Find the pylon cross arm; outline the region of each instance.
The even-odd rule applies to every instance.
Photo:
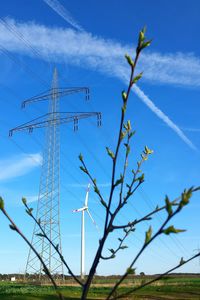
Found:
[[[26,105],[30,104],[35,102],[49,100],[53,98],[51,97],[61,98],[65,96],[66,96],[77,93],[84,92],[86,96],[86,100],[89,100],[89,88],[87,87],[76,87],[72,88],[52,88],[42,93],[30,98],[23,101],[22,104],[22,108],[25,108]]]
[[[79,120],[95,116],[97,117],[97,125],[101,127],[101,113],[99,112],[90,112],[78,113],[58,112],[54,112],[52,113],[48,113],[38,118],[31,121],[18,126],[14,128],[9,131],[9,136],[12,136],[14,132],[19,131],[27,130],[30,134],[32,132],[34,128],[40,128],[64,124],[72,122],[74,123],[74,130],[76,131],[78,128],[78,122]]]

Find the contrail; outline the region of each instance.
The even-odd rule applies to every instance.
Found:
[[[197,149],[192,142],[188,139],[180,128],[166,115],[156,106],[148,96],[144,94],[144,93],[137,85],[133,86],[133,92],[149,107],[151,111],[152,111],[168,126],[192,149],[197,151]]]
[[[49,6],[59,15],[68,23],[73,27],[78,30],[80,31],[84,31],[82,27],[75,21],[71,15],[65,8],[58,0],[42,0]]]

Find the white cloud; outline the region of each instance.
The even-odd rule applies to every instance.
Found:
[[[59,1],[55,0],[42,0],[49,6],[59,15],[68,23],[73,27],[81,31],[84,29],[75,21],[71,15]]]
[[[49,61],[49,57],[60,62],[70,64],[92,69],[113,77],[113,76],[121,80],[127,80],[128,68],[124,58],[124,53],[133,53],[133,49],[129,46],[123,46],[119,43],[109,40],[102,39],[85,32],[78,32],[71,29],[55,28],[51,28],[33,23],[18,23],[11,19],[7,19],[7,25],[14,29],[15,32],[20,32],[24,39],[41,54],[41,59]],[[142,55],[140,64],[138,69],[145,70],[144,77],[146,81],[157,83],[174,84],[182,86],[200,87],[200,59],[191,54],[173,54],[163,55],[159,53],[154,53],[148,52]],[[178,126],[155,105],[144,93],[138,86],[133,90],[142,101],[167,125],[188,145],[194,150],[195,147]],[[34,52],[30,51],[30,48],[19,40],[17,36],[13,34],[0,22],[0,44],[11,51],[34,56]]]
[[[1,169],[0,176],[0,181],[6,180],[14,178],[25,175],[31,171],[35,168],[41,165],[42,161],[42,156],[38,153],[34,153],[36,154],[23,155],[15,156],[8,159],[0,160],[0,171]]]

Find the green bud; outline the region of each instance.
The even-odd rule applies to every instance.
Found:
[[[172,205],[170,201],[169,200],[168,196],[166,196],[165,199],[166,207],[166,211],[167,211],[169,216],[171,216],[173,212],[172,207]]]
[[[121,140],[125,138],[127,134],[127,132],[125,131],[121,131],[120,136],[120,138]]]
[[[129,138],[130,138],[137,132],[135,131],[131,131],[129,134]]]
[[[27,201],[25,197],[22,197],[22,202],[25,206],[27,203]]]
[[[143,43],[142,42],[141,50],[149,46],[150,46],[150,45],[152,41],[153,40],[149,40],[147,41]]]
[[[105,201],[101,199],[100,200],[101,204],[106,208],[107,208],[107,205]]]
[[[0,197],[0,210],[4,209],[4,201],[2,197]]]
[[[143,161],[144,161],[148,160],[148,156],[143,154],[141,154],[141,157]]]
[[[41,233],[38,233],[34,235],[41,237],[45,237],[45,235]]]
[[[152,227],[150,226],[148,230],[145,234],[145,245],[151,240],[152,234]]]
[[[87,174],[88,174],[87,170],[82,166],[80,166],[80,169]]]
[[[94,188],[94,192],[98,194],[99,195],[100,194],[99,190],[95,184]]]
[[[128,269],[127,267],[126,273],[129,274],[133,274],[134,276],[136,269],[137,268],[133,268],[129,267]]]
[[[115,156],[113,152],[107,147],[106,148],[107,152],[109,156],[113,159],[115,158]]]
[[[142,31],[140,31],[139,36],[139,41],[140,43],[144,41],[145,37],[144,32]]]
[[[123,250],[128,248],[128,246],[124,245],[122,246],[120,246],[119,249]]]
[[[15,225],[11,224],[9,226],[11,230],[17,231],[16,230],[16,229]]]
[[[134,66],[134,63],[130,56],[126,54],[125,57],[129,65],[132,67]]]
[[[144,173],[134,181],[139,181],[139,183],[143,183],[144,181],[144,177],[145,177]]]
[[[131,121],[129,119],[127,122],[127,131],[129,132],[131,129]]]
[[[123,183],[124,178],[123,177],[121,174],[120,179],[116,180],[115,185],[114,183],[115,187],[122,183]]]
[[[32,215],[33,208],[28,208],[27,210],[26,208],[26,212],[28,215]]]
[[[82,163],[83,161],[83,157],[81,153],[79,155],[79,159]]]
[[[115,253],[114,249],[110,248],[112,249],[108,249],[112,254],[116,254]]]
[[[186,262],[185,261],[182,256],[181,259],[179,263],[181,265],[182,265]]]
[[[127,95],[125,91],[122,91],[122,97],[124,102],[128,101],[127,100]]]
[[[137,83],[138,80],[140,80],[143,74],[143,72],[139,73],[137,76],[136,75],[132,81],[132,85],[133,84]]]

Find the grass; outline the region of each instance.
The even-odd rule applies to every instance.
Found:
[[[181,277],[179,276],[175,277],[169,276],[171,277],[166,277],[152,285],[140,290],[132,297],[129,299],[166,299],[181,300],[186,299],[190,300],[194,299],[200,299],[200,277]],[[3,300],[58,300],[58,299],[52,286],[38,286],[20,283],[0,282],[0,299]],[[88,299],[104,299],[110,290],[110,287],[104,285],[113,283],[117,279],[108,279],[96,279],[95,282],[98,286],[91,288]],[[66,287],[62,287],[60,288],[66,298],[72,300],[76,300],[80,299],[81,289],[75,286],[68,286]],[[137,277],[126,280],[126,286],[121,287],[118,292],[120,294],[128,291],[130,287],[136,286],[149,279],[149,276],[142,277],[144,278]]]

